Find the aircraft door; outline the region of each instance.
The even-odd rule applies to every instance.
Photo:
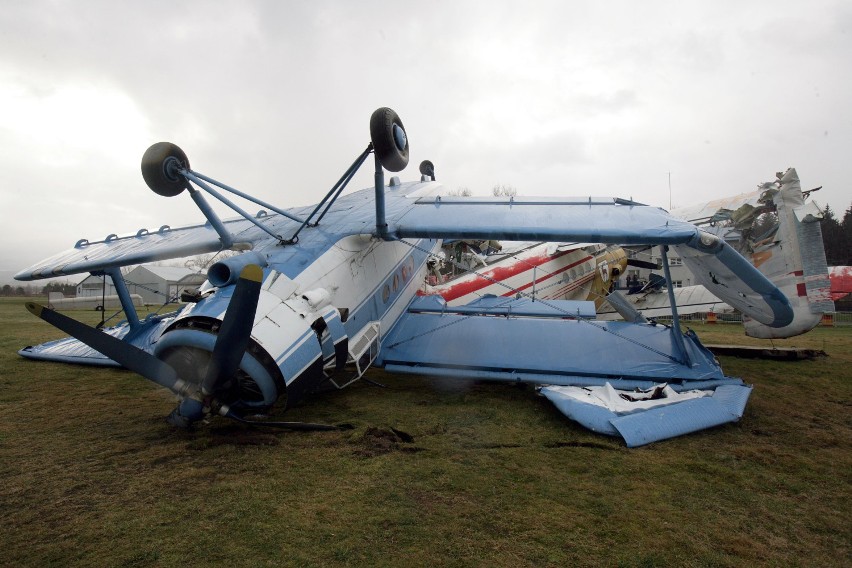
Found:
[[[321,317],[315,321],[312,327],[317,334],[322,350],[325,371],[333,373],[339,371],[344,367],[348,356],[348,337],[342,323],[339,312],[336,308],[330,307]]]

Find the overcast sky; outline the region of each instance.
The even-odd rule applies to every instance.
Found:
[[[309,204],[320,199],[369,141],[368,122],[373,109],[386,105],[398,111],[409,134],[412,160],[402,180],[417,179],[420,160],[433,160],[439,182],[485,195],[496,184],[511,184],[523,195],[615,195],[669,207],[668,171],[675,207],[751,190],[791,165],[797,168],[804,187],[825,186],[814,198],[842,214],[852,201],[846,168],[852,155],[852,3],[847,1],[683,2],[434,2],[136,1],[2,1],[0,22],[0,283],[11,281],[12,274],[83,239],[191,223],[203,219],[186,193],[170,200],[151,193],[141,178],[139,161],[148,145],[164,139],[185,149],[194,169],[282,207]],[[354,179],[353,189],[372,185],[371,167]]]

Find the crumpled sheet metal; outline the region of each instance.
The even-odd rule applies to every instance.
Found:
[[[737,422],[742,416],[753,387],[746,385],[722,385],[715,388],[710,396],[683,399],[676,402],[667,401],[650,408],[640,408],[634,411],[616,411],[578,395],[579,387],[543,387],[540,392],[554,403],[561,412],[590,430],[612,436],[622,436],[628,447],[632,448],[698,431],[731,422]]]

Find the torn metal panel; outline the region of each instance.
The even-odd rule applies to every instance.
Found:
[[[596,432],[613,436],[621,436],[629,447],[637,447],[653,442],[671,438],[738,420],[742,417],[752,387],[742,384],[726,384],[718,386],[713,390],[692,390],[679,393],[667,387],[663,388],[665,396],[653,399],[627,400],[634,397],[635,392],[619,390],[608,384],[602,387],[577,387],[553,386],[541,388],[541,393],[554,403],[561,412],[569,418]]]

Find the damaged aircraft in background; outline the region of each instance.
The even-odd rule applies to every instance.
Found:
[[[829,270],[827,266],[820,222],[824,214],[816,202],[808,199],[815,189],[803,192],[796,170],[792,167],[785,172],[776,174],[776,180],[760,184],[755,192],[713,201],[703,205],[673,210],[671,215],[692,223],[728,242],[774,283],[790,301],[794,312],[794,320],[784,327],[770,327],[743,313],[743,322],[746,335],[764,339],[786,338],[802,334],[819,324],[824,313],[834,311]],[[679,314],[730,311],[731,307],[716,297],[702,285],[677,288],[674,294]],[[667,294],[658,289],[628,296],[639,311],[649,317],[670,311]]]
[[[123,366],[172,391],[180,401],[167,419],[181,428],[218,415],[245,423],[292,428],[334,428],[323,425],[270,421],[261,415],[291,407],[322,388],[343,388],[359,379],[372,364],[398,374],[533,383],[569,417],[597,431],[620,436],[632,447],[740,419],[752,388],[739,379],[728,377],[694,333],[672,326],[652,322],[597,320],[594,301],[532,298],[531,290],[513,287],[511,297],[487,296],[453,306],[437,295],[418,295],[444,240],[591,243],[601,255],[617,254],[609,245],[661,245],[664,265],[669,246],[677,252],[709,291],[766,327],[783,329],[795,320],[796,310],[783,292],[721,237],[653,207],[618,198],[500,198],[444,197],[430,161],[421,162],[419,181],[402,182],[395,175],[385,185],[385,171],[400,172],[409,162],[409,140],[400,118],[389,108],[379,108],[370,118],[370,142],[318,205],[283,209],[251,196],[193,170],[184,151],[165,141],[149,147],[142,159],[142,176],[153,191],[168,198],[188,194],[206,217],[206,223],[179,228],[163,227],[95,241],[79,239],[73,247],[16,274],[23,281],[82,273],[109,274],[125,309],[126,322],[100,331],[33,302],[26,308],[72,337],[20,349],[21,356],[40,360]],[[205,283],[186,306],[174,313],[138,318],[120,270],[124,266],[227,250],[242,252],[210,265]],[[347,183],[371,154],[375,164],[375,187],[343,195]],[[206,192],[239,214],[223,221],[204,198]],[[248,213],[222,192],[232,193],[262,207],[257,214]]]

